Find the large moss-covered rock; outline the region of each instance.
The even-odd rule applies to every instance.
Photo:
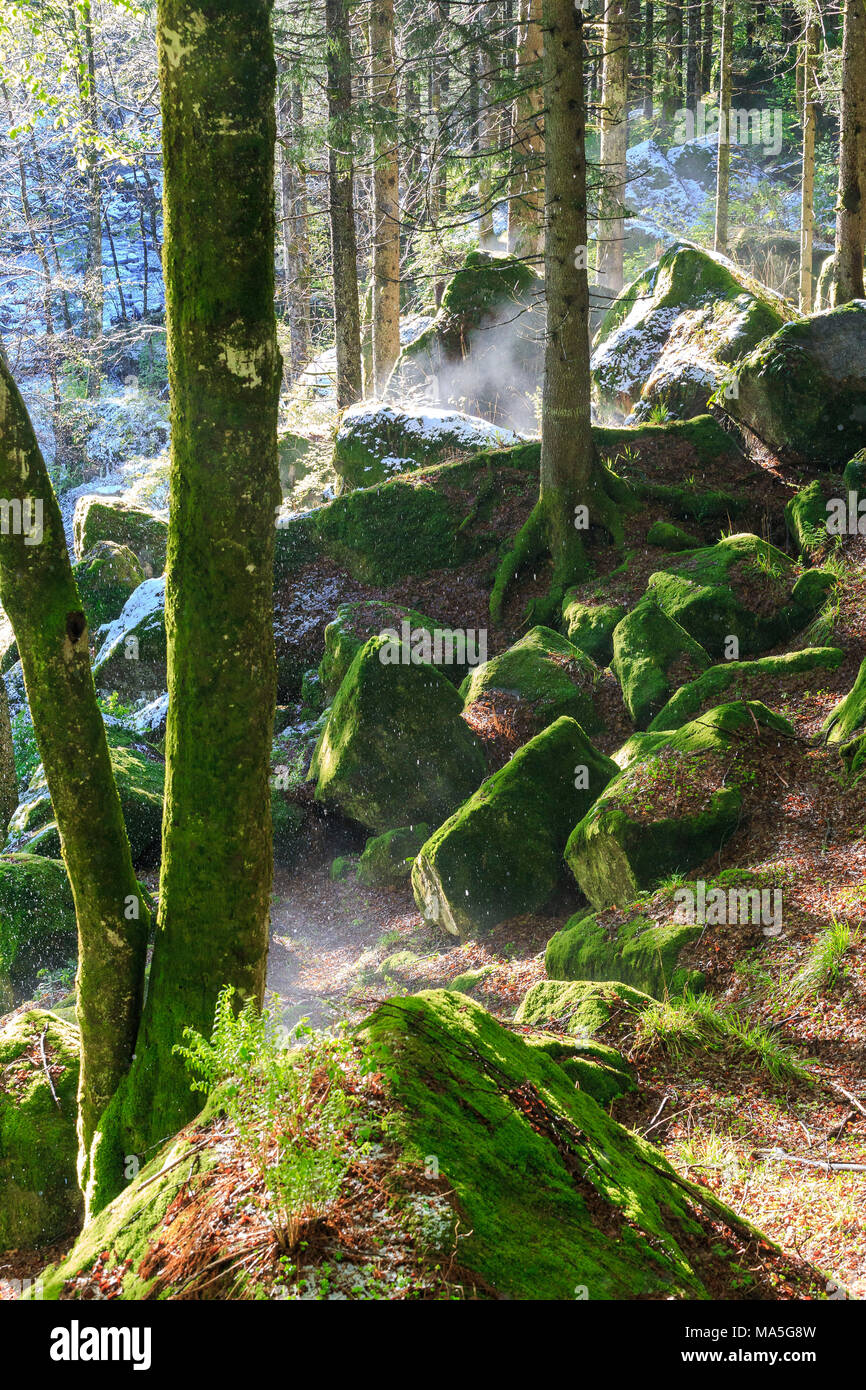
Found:
[[[652,1002],[651,996],[619,981],[609,981],[549,979],[537,982],[528,992],[515,1014],[515,1022],[542,1027],[551,1026],[564,1027],[569,1036],[591,1039],[613,1019],[631,1016],[641,1011]]]
[[[100,690],[115,691],[127,700],[156,699],[167,689],[167,643],[165,623],[165,578],[155,578],[140,584],[127,601],[118,617],[97,634],[98,649],[93,668],[95,686]]]
[[[587,732],[593,733],[601,728],[602,721],[596,705],[595,692],[600,673],[594,662],[564,637],[546,626],[536,626],[505,652],[489,660],[467,676],[460,689],[467,709],[476,701],[496,692],[502,692],[518,698],[539,730],[564,715],[577,720]]]
[[[105,540],[99,542],[80,560],[73,565],[73,571],[91,632],[117,618],[128,599],[146,577],[143,566],[129,547]]]
[[[349,408],[342,416],[335,440],[334,469],[348,487],[367,487],[419,467],[441,463],[458,455],[508,447],[520,443],[520,437],[512,431],[475,416],[440,407],[402,405],[365,401]]]
[[[317,783],[316,800],[335,805],[346,815],[380,833],[408,821],[438,824],[475,790],[485,775],[486,765],[481,745],[461,717],[462,701],[454,686],[431,664],[412,664],[410,650],[399,643],[401,662],[380,659],[395,655],[389,638],[372,637],[357,654],[337,694],[311,762],[310,775]]]
[[[738,656],[757,655],[791,637],[813,619],[834,582],[831,574],[813,569],[800,574],[794,562],[776,547],[754,535],[745,533],[724,537],[713,546],[687,553],[667,568],[650,576],[649,591],[661,610],[678,623],[715,658],[729,657],[728,638],[738,638]]]
[[[618,770],[614,763],[595,749],[577,721],[563,716],[523,746],[501,770],[488,780],[422,847],[411,873],[416,902],[425,919],[462,938],[491,928],[510,917],[539,908],[550,895],[561,874],[562,852],[570,831]]]
[[[619,622],[613,633],[613,657],[611,666],[620,683],[626,705],[636,726],[644,729],[667,700],[673,689],[707,667],[709,659],[703,648],[672,618],[663,613],[651,596],[644,596],[632,611]]]
[[[397,400],[414,397],[446,402],[511,428],[528,431],[535,428],[535,395],[543,372],[544,308],[542,283],[534,271],[518,258],[472,250],[444,289],[440,308],[431,326],[402,351],[387,394]]]
[[[76,918],[71,890],[64,865],[56,859],[33,853],[4,853],[0,858],[0,1014],[29,996],[37,981],[40,970],[56,968],[74,958],[77,946]]]
[[[679,420],[704,413],[711,396],[732,376],[732,368],[760,342],[780,328],[789,314],[783,300],[752,280],[725,258],[684,243],[676,243],[619,296],[608,312],[596,336],[591,366],[595,405],[600,418],[608,422],[630,415],[635,422],[648,421],[658,409]]]
[[[844,305],[786,325],[751,352],[738,366],[734,393],[723,401],[724,409],[784,459],[841,468],[866,442],[866,300],[856,300]]]
[[[368,840],[358,862],[357,873],[358,881],[367,887],[393,887],[408,880],[411,874],[413,861],[430,834],[430,826],[422,824],[396,828]]]
[[[73,530],[76,559],[82,559],[101,541],[109,541],[128,548],[136,556],[149,577],[161,575],[165,567],[168,531],[168,523],[153,513],[130,504],[121,498],[89,495],[78,499],[74,513]]]
[[[838,484],[834,487],[830,482],[816,479],[795,494],[785,505],[784,513],[788,532],[796,544],[799,552],[807,558],[819,554],[827,546],[829,538],[827,501],[832,496],[838,496],[840,491]]]
[[[590,604],[581,599],[579,589],[569,589],[563,598],[562,619],[567,639],[600,666],[605,666],[610,662],[613,652],[613,631],[625,615],[626,609],[616,604]]]
[[[842,650],[834,647],[815,647],[746,662],[732,661],[710,667],[694,680],[680,687],[649,725],[650,731],[675,729],[698,715],[702,709],[717,705],[720,701],[738,698],[755,698],[755,688],[770,681],[777,692],[782,693],[787,689],[792,678],[803,672],[819,669],[835,671],[845,658]]]
[[[77,1137],[76,1129],[79,1062],[79,1030],[52,1014],[34,1010],[16,1017],[0,1032],[0,1250],[27,1249],[50,1243],[75,1229],[81,1219],[82,1203],[76,1177]]]
[[[689,988],[696,990],[703,984],[700,973],[678,963],[683,948],[702,934],[703,927],[669,921],[660,923],[635,912],[608,924],[601,913],[579,912],[549,941],[545,955],[545,969],[554,981],[618,981],[620,988],[630,986],[646,995],[662,998]]]
[[[852,772],[859,773],[866,765],[866,659],[861,665],[856,681],[850,692],[831,712],[823,726],[823,732],[829,743],[842,745],[840,750]]]
[[[126,824],[133,860],[137,866],[145,867],[157,862],[160,850],[165,771],[163,758],[146,744],[134,742],[131,736],[119,728],[110,725],[106,732],[113,771]],[[40,763],[31,777],[27,790],[10,822],[6,849],[29,851],[60,858],[60,842],[44,769]]]
[[[673,732],[635,736],[636,755],[629,758],[622,774],[613,780],[570,835],[564,856],[581,890],[597,910],[633,902],[639,893],[667,876],[693,868],[718,851],[740,823],[744,813],[743,790],[738,761],[761,728],[791,735],[789,723],[755,701],[726,704]]]
[[[372,600],[340,604],[335,619],[324,629],[325,651],[317,671],[327,695],[334,696],[358,651],[370,637],[381,634],[387,630],[395,631],[402,636],[407,630],[403,624],[408,624],[408,639],[411,644],[413,632],[420,635],[420,629],[435,634],[436,624],[415,610],[396,603]],[[467,672],[466,660],[458,662],[442,662],[441,671],[458,685]],[[447,653],[443,639],[442,656],[460,654],[449,645]]]

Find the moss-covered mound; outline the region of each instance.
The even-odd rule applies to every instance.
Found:
[[[129,547],[105,540],[99,542],[80,560],[73,565],[73,571],[91,632],[116,618],[133,592],[146,578],[143,566]]]
[[[828,480],[816,479],[795,494],[785,505],[784,514],[787,528],[801,555],[807,558],[820,554],[827,546],[830,535],[828,524],[830,517],[827,504],[831,497],[839,498],[841,490],[837,481],[835,485]],[[847,504],[847,494],[844,499]]]
[[[562,716],[577,720],[589,734],[597,732],[603,724],[595,702],[595,689],[600,675],[595,663],[563,636],[544,626],[536,626],[505,652],[484,663],[467,676],[460,689],[467,709],[476,701],[496,692],[502,692],[518,698],[539,730]]]
[[[423,466],[437,464],[459,455],[508,447],[521,443],[518,435],[477,416],[433,406],[409,406],[366,401],[351,407],[343,413],[335,441],[333,462],[335,470],[348,488],[367,487]]]
[[[73,527],[76,559],[82,560],[100,541],[111,541],[132,551],[149,577],[161,575],[165,567],[168,529],[168,522],[148,511],[132,505],[120,498],[96,496],[81,497],[76,504]]]
[[[600,914],[579,912],[549,941],[545,956],[545,967],[550,979],[564,981],[615,981],[657,998],[701,987],[702,978],[699,973],[677,964],[683,948],[700,936],[703,927],[668,921],[661,924],[638,913],[628,914],[613,923],[600,919]]]
[[[625,703],[636,726],[644,729],[681,682],[704,670],[710,659],[701,645],[677,622],[663,612],[647,594],[614,629],[612,668],[620,683]]]
[[[715,658],[729,657],[728,638],[738,638],[738,656],[758,655],[800,631],[818,611],[833,583],[832,575],[815,569],[799,575],[794,562],[776,547],[754,535],[745,533],[724,537],[714,545],[688,553],[667,568],[650,576],[649,590],[662,611],[678,623]]]
[[[396,366],[388,394],[398,400],[416,395],[457,405],[496,423],[522,430],[535,429],[535,395],[543,369],[544,315],[542,284],[535,272],[518,258],[473,250],[445,287],[439,312],[428,330],[404,348]]]
[[[425,919],[462,938],[489,929],[513,916],[536,909],[548,898],[560,877],[563,849],[570,831],[618,770],[615,764],[594,748],[578,722],[563,716],[523,746],[503,768],[488,780],[422,847],[411,873],[416,902]]]
[[[165,622],[165,579],[159,578],[145,581],[130,596],[118,617],[97,635],[98,648],[93,670],[96,689],[117,693],[127,700],[155,699],[167,689],[167,644]]]
[[[723,401],[724,409],[784,459],[841,468],[866,441],[866,301],[856,300],[844,305],[786,325],[760,345],[738,366],[735,392]]]
[[[594,400],[599,417],[607,422],[631,415],[636,422],[649,420],[653,412],[662,409],[672,418],[684,419],[703,413],[711,396],[731,377],[733,366],[763,340],[780,328],[788,315],[783,301],[721,257],[685,243],[676,243],[619,296],[605,316],[594,341],[592,376]]]
[[[461,717],[462,702],[455,688],[433,665],[412,663],[409,647],[399,643],[400,662],[381,659],[395,654],[388,638],[372,637],[356,655],[339,690],[312,759],[310,776],[317,781],[316,800],[336,805],[346,815],[380,833],[409,821],[439,824],[476,789],[485,775],[486,765],[481,745]]]
[[[156,862],[160,852],[165,772],[164,759],[146,744],[134,742],[131,735],[118,727],[109,726],[106,732],[112,766],[126,824],[133,860],[137,866],[146,867]],[[9,824],[7,846],[11,850],[29,850],[56,858],[60,857],[60,845],[52,803],[42,764],[33,773],[26,793]]]
[[[0,1033],[0,1251],[31,1248],[46,1244],[74,1230],[81,1220],[82,1204],[76,1177],[77,1141],[76,1124],[79,1063],[79,1038],[77,1028],[52,1014],[34,1010],[14,1018]]]
[[[368,887],[393,887],[409,879],[411,874],[413,861],[430,834],[430,826],[422,824],[397,828],[368,840],[358,862],[357,877],[359,882]]]
[[[725,700],[754,698],[755,689],[771,680],[777,692],[784,692],[789,679],[801,673],[815,669],[836,670],[844,659],[844,653],[837,647],[815,647],[746,662],[733,661],[712,666],[696,679],[678,689],[648,727],[652,731],[674,730],[695,717],[702,710]]]
[[[617,604],[590,604],[579,598],[579,589],[570,589],[564,596],[562,608],[562,620],[568,640],[600,666],[605,666],[610,662],[613,652],[613,631],[625,615],[626,609]]]
[[[651,1003],[651,996],[619,981],[607,981],[551,979],[537,982],[528,992],[515,1015],[515,1021],[543,1028],[552,1024],[565,1028],[569,1036],[591,1039],[613,1019],[627,1019]]]
[[[335,619],[325,627],[325,650],[317,672],[322,684],[329,697],[336,693],[356,654],[368,639],[390,629],[403,637],[406,633],[411,644],[414,632],[419,638],[424,630],[434,635],[437,624],[415,610],[396,603],[371,600],[340,604]],[[463,680],[468,666],[464,660],[459,662],[442,662],[442,672],[457,685]],[[449,644],[448,655],[460,656],[459,652]],[[444,629],[439,630],[443,632],[442,655],[445,656]],[[435,647],[431,654],[435,656]]]
[[[597,910],[633,902],[640,892],[673,873],[689,871],[717,851],[739,824],[744,813],[740,760],[762,727],[790,735],[789,723],[756,701],[726,704],[672,733],[635,736],[638,752],[628,759],[624,773],[612,781],[572,833],[564,856],[582,891]]]
[[[841,752],[852,772],[859,773],[866,764],[866,660],[863,661],[853,687],[846,697],[832,710],[823,727],[823,731],[829,743],[842,745]]]
[[[611,1120],[583,1086],[578,1090],[565,1068],[500,1025],[478,1005],[454,992],[431,992],[385,1003],[366,1030],[390,1079],[394,1128],[406,1150],[428,1162],[432,1154],[458,1200],[468,1234],[460,1247],[460,1263],[499,1296],[521,1299],[591,1299],[708,1297],[700,1265],[707,1245],[692,1202],[716,1201],[677,1179],[658,1151]]]
[[[56,968],[74,958],[77,944],[76,921],[72,894],[64,865],[56,859],[32,853],[4,853],[0,859],[0,1014],[12,1007],[16,1001],[27,998],[35,985],[40,970]]]
[[[656,521],[647,533],[647,543],[670,552],[676,552],[701,548],[702,544],[701,540],[683,529],[671,523],[663,521]]]

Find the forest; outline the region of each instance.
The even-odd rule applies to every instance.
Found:
[[[0,33],[0,1302],[46,1305],[52,1362],[116,1360],[157,1367],[127,1329],[178,1303],[627,1301],[650,1337],[660,1303],[692,1347],[715,1321],[740,1343],[727,1359],[816,1360],[808,1328],[822,1305],[866,1299],[866,0],[4,0]],[[747,1336],[753,1318],[804,1332],[784,1355]],[[52,1304],[101,1302],[71,1322]]]

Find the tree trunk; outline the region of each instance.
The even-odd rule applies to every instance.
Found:
[[[704,0],[703,10],[702,31],[703,46],[702,57],[702,89],[705,94],[710,91],[712,82],[713,47],[714,39],[714,9],[713,0]]]
[[[682,7],[681,0],[668,0],[666,7],[666,60],[667,68],[664,86],[663,117],[666,121],[674,119],[677,111],[682,108]]]
[[[18,788],[8,696],[4,680],[0,679],[0,827],[5,840],[10,820],[18,805]]]
[[[103,331],[104,293],[102,274],[102,210],[97,140],[99,124],[98,94],[96,90],[93,30],[90,0],[81,0],[77,7],[69,6],[69,18],[76,61],[75,69],[82,126],[83,156],[87,194],[87,221],[86,258],[84,278],[84,305],[87,334],[92,344],[92,360],[88,380],[88,395],[98,395],[101,367],[98,343]]]
[[[60,512],[30,419],[4,358],[0,352],[0,490],[7,501],[21,505],[23,522],[0,540],[0,600],[12,624],[20,654],[36,740],[44,768],[74,899],[78,931],[77,1013],[81,1032],[81,1074],[79,1090],[79,1174],[86,1196],[91,1183],[89,1151],[101,1117],[132,1059],[141,1008],[148,914],[140,898],[90,666],[88,630],[66,546]]]
[[[354,196],[354,164],[351,126],[352,98],[351,67],[351,43],[346,0],[326,0],[325,16],[328,41],[327,60],[327,89],[329,124],[329,182],[332,267],[334,290],[337,407],[340,412],[360,399],[362,394],[362,370]]]
[[[809,16],[805,27],[803,55],[804,90],[802,151],[802,180],[800,234],[799,310],[804,314],[811,313],[813,302],[813,252],[816,109],[816,70],[820,30],[819,24],[813,11]]]
[[[522,0],[517,53],[517,79],[521,89],[514,103],[514,174],[512,178],[508,220],[508,247],[514,255],[536,260],[543,256],[544,232],[543,172],[544,141],[540,71],[543,42],[541,28],[541,0]]]
[[[293,129],[297,129],[295,114],[295,90],[287,87],[281,94],[277,106],[278,131],[280,138],[278,149],[278,185],[280,196],[280,238],[282,249],[284,279],[283,302],[289,325],[290,357],[290,370],[292,378],[298,377],[310,359],[310,338],[306,256],[306,199],[303,189],[303,174],[294,167],[289,146]]]
[[[274,218],[275,68],[270,28],[270,0],[210,0],[205,21],[192,0],[160,0],[157,19],[164,158],[166,304],[172,410],[171,505],[166,583],[169,708],[166,748],[167,765],[159,917],[148,993],[129,1084],[118,1095],[106,1130],[119,1138],[122,1152],[140,1154],[178,1129],[197,1109],[181,1060],[172,1052],[187,1025],[209,1034],[219,988],[231,984],[239,996],[262,1001],[267,957],[272,860],[269,773],[276,684],[273,632],[274,512],[280,500],[276,437],[280,365],[274,310]],[[117,1153],[109,1143],[99,1161],[100,1201],[110,1197]]]
[[[729,182],[730,166],[730,121],[732,90],[733,0],[723,0],[722,23],[722,43],[720,61],[720,95],[717,178],[714,241],[714,250],[726,254],[728,239]]]
[[[645,78],[646,82],[644,98],[643,115],[648,120],[652,119],[654,112],[654,28],[655,16],[653,0],[647,0],[645,15]]]
[[[602,33],[603,65],[600,155],[602,189],[599,199],[598,249],[597,260],[598,282],[611,302],[623,288],[624,222],[624,203],[626,183],[627,122],[628,29],[626,0],[606,0]]]
[[[478,182],[479,192],[479,246],[483,249],[489,248],[494,240],[492,185],[490,170],[491,151],[496,143],[497,123],[492,105],[493,97],[492,89],[494,70],[494,62],[486,46],[482,57],[481,76],[481,105],[480,120],[481,170]],[[441,203],[441,198],[437,198],[437,204]]]
[[[836,236],[836,257],[833,302],[839,305],[864,296],[864,245],[866,241],[866,0],[846,0],[843,40],[842,98]]]
[[[686,79],[687,105],[694,112],[702,94],[700,64],[701,42],[701,0],[688,0],[688,28]]]
[[[373,105],[373,239],[372,278],[373,290],[372,321],[373,379],[375,394],[383,395],[400,350],[399,322],[400,310],[400,220],[398,152],[395,135],[397,119],[397,87],[395,65],[394,0],[371,0],[369,16],[369,39],[371,70],[371,97]]]

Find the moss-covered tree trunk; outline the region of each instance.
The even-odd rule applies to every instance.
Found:
[[[274,308],[274,218],[275,68],[270,26],[271,0],[160,0],[157,19],[164,155],[165,265],[171,404],[171,504],[166,581],[169,704],[160,903],[149,989],[132,1072],[106,1123],[106,1145],[96,1164],[100,1184],[92,1206],[105,1202],[119,1186],[118,1155],[144,1152],[180,1127],[197,1108],[182,1063],[172,1052],[187,1024],[209,1033],[217,994],[225,984],[261,1002],[265,982],[272,864],[269,774],[276,682],[272,621],[275,512],[279,499],[276,435],[280,367]]]
[[[815,148],[816,126],[816,67],[820,29],[814,13],[810,11],[804,33],[803,56],[804,90],[802,136],[802,166],[800,235],[799,292],[799,308],[803,314],[811,313],[813,301],[813,267]]]
[[[374,129],[373,138],[373,302],[372,325],[373,378],[375,392],[383,396],[400,349],[399,324],[400,300],[400,217],[398,149],[396,141],[397,93],[394,17],[394,0],[371,0],[369,19],[369,40]]]
[[[730,136],[732,92],[733,6],[733,0],[724,0],[722,15],[722,42],[720,60],[720,85],[719,128],[717,152],[717,176],[714,237],[714,248],[717,252],[726,253],[728,240],[730,159]]]
[[[866,0],[846,0],[843,37],[842,96],[836,232],[836,246],[833,303],[839,305],[864,296],[864,247],[866,243]]]
[[[8,830],[9,822],[18,804],[18,793],[13,740],[8,697],[5,682],[0,677],[0,830],[4,839]]]
[[[508,211],[508,244],[513,255],[535,261],[543,256],[544,233],[543,180],[542,166],[544,149],[541,76],[542,40],[541,23],[541,0],[522,0],[518,38],[516,79],[519,85],[513,113],[513,147],[514,173],[512,178]]]
[[[37,744],[44,766],[75,904],[79,955],[77,986],[82,1059],[79,1095],[80,1178],[86,1190],[90,1177],[88,1153],[101,1116],[131,1062],[140,1015],[148,914],[139,892],[90,667],[88,630],[65,541],[60,512],[26,408],[0,352],[0,493],[12,507],[9,533],[0,536],[0,600],[12,624],[20,654]]]
[[[330,219],[335,322],[336,366],[336,393],[338,410],[343,410],[362,397],[362,374],[360,311],[357,270],[357,248],[354,201],[354,160],[351,124],[352,102],[351,45],[346,0],[325,0],[325,21],[327,44],[327,77]]]
[[[627,103],[628,68],[628,0],[606,0],[602,33],[603,60],[600,156],[602,187],[599,204],[597,268],[599,285],[611,303],[623,288],[624,235],[624,204],[626,180],[626,158],[628,134]]]

